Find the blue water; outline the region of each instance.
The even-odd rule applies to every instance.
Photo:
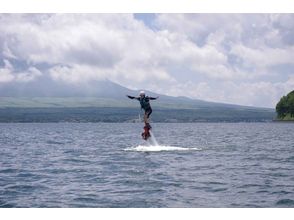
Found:
[[[67,123],[16,124],[0,124],[0,207],[294,207],[294,123],[233,123],[153,124],[153,132],[160,146],[150,146],[140,139],[143,124]]]

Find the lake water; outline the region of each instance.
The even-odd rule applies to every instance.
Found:
[[[0,127],[0,207],[294,207],[294,123],[192,123],[176,124],[154,123],[152,129],[158,145],[151,146],[141,139],[142,124],[136,123],[111,124],[105,123],[44,123],[8,124],[2,123]]]

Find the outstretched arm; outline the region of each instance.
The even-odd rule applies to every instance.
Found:
[[[139,98],[137,97],[127,95],[127,97],[131,99],[135,99],[139,100]]]
[[[155,100],[159,98],[159,96],[155,97],[149,97],[150,100]]]

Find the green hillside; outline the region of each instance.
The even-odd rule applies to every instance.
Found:
[[[137,101],[128,99],[124,95],[120,99],[110,98],[84,97],[34,97],[21,98],[11,97],[0,97],[0,122],[138,122],[139,114],[143,114]],[[272,121],[276,114],[273,109],[249,107],[207,102],[198,100],[194,100],[182,97],[178,98],[172,97],[161,97],[157,100],[152,102],[153,112],[152,117],[152,122],[245,122]]]
[[[20,97],[22,98],[14,97],[0,97],[0,108],[66,108],[89,107],[136,107],[135,103],[131,102],[125,98],[125,100],[121,99],[122,100],[112,98],[108,98],[86,97]]]
[[[294,121],[294,90],[293,90],[285,96],[283,96],[277,104],[276,107],[276,111],[278,116],[277,117],[278,120],[287,121]]]

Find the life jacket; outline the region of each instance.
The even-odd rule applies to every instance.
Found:
[[[149,101],[149,97],[142,97],[144,98],[140,98],[141,109],[142,108],[145,110],[149,109],[150,108],[151,108]]]

